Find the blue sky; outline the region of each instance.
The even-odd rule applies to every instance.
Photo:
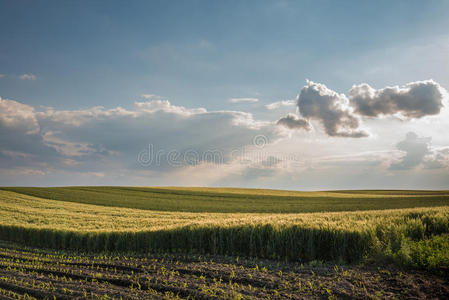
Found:
[[[0,73],[12,76],[27,73],[35,74],[38,78],[33,82],[25,82],[6,78],[0,82],[3,97],[20,99],[23,103],[69,109],[84,108],[96,105],[111,107],[129,105],[142,94],[148,93],[161,95],[186,106],[205,106],[211,109],[225,108],[225,100],[232,97],[257,97],[265,101],[294,97],[307,78],[325,83],[340,91],[348,90],[354,83],[354,76],[360,82],[368,81],[374,86],[404,83],[413,79],[407,74],[395,81],[364,74],[367,65],[350,65],[354,61],[395,46],[406,46],[417,42],[426,43],[434,37],[447,34],[449,26],[449,2],[442,1],[267,1],[134,1],[125,5],[120,1],[1,1],[0,8]],[[449,83],[447,78],[437,78],[432,74],[422,74],[444,83]],[[339,68],[352,75],[348,78],[338,73]]]
[[[427,171],[416,171],[430,161],[445,151],[449,141],[437,131],[432,118],[443,118],[444,111],[427,115],[417,113],[415,108],[403,107],[396,111],[382,111],[376,120],[357,111],[355,117],[366,134],[365,139],[354,139],[356,129],[347,127],[338,118],[334,134],[321,115],[307,115],[293,103],[308,79],[323,84],[332,91],[345,94],[351,103],[349,110],[358,109],[348,92],[355,85],[365,83],[377,90],[396,85],[408,89],[407,84],[432,79],[443,94],[434,101],[446,102],[444,90],[449,88],[449,1],[130,1],[19,1],[0,1],[0,98],[12,101],[3,103],[4,133],[0,147],[5,156],[5,172],[0,177],[0,184],[15,185],[20,180],[32,185],[83,184],[92,182],[89,174],[98,175],[98,184],[173,184],[174,171],[180,185],[235,185],[292,188],[358,187],[413,186],[412,179],[422,183],[422,187],[445,187],[444,181],[434,185],[421,180]],[[233,167],[232,176],[205,182],[199,174],[195,183],[185,179],[182,172],[205,174],[211,169],[199,162],[195,172],[187,168],[144,170],[138,179],[128,175],[137,168],[132,162],[145,145],[151,143],[170,149],[204,151],[204,144],[216,146],[226,154],[230,146],[240,148],[250,145],[257,132],[245,133],[232,130],[243,118],[246,130],[257,128],[268,137],[272,153],[304,155],[302,163],[328,158],[330,153],[308,156],[302,152],[312,140],[353,158],[363,152],[390,153],[392,161],[406,154],[396,146],[412,131],[417,134],[418,142],[428,147],[421,160],[405,178],[393,174],[394,180],[383,180],[384,173],[379,173],[376,180],[338,183],[322,182],[317,178],[328,176],[303,167],[295,176],[313,175],[299,187],[297,181],[284,182],[293,175],[278,174],[278,170],[259,166]],[[103,120],[112,114],[118,120],[110,128],[128,128],[142,133],[118,148],[122,136],[112,136],[108,141],[82,133],[97,130],[99,136],[109,135],[107,125],[85,120],[87,115]],[[175,121],[172,128],[158,126],[167,119],[180,117],[169,113],[192,117],[191,124],[207,119],[210,128],[217,128],[220,132],[202,132],[202,140],[181,140],[183,136],[194,136],[197,129]],[[311,131],[305,132],[291,128],[286,133],[273,133],[277,121],[289,113],[311,122]],[[26,129],[22,141],[14,146],[7,138],[11,132],[14,120]],[[147,121],[128,123],[113,110],[123,107],[129,117],[134,112]],[[43,148],[36,152],[25,146],[34,138],[40,139]],[[275,110],[266,109],[265,105],[281,101],[291,101]],[[259,101],[230,103],[230,98],[251,98]],[[121,169],[127,180],[108,176]],[[413,116],[413,120],[397,121],[397,114]],[[447,175],[448,169],[435,168],[435,176]],[[392,162],[383,169],[391,173],[398,162]],[[67,150],[68,146],[84,148],[80,153]],[[312,90],[325,91],[318,85],[309,85]],[[59,161],[50,161],[48,156],[61,156]],[[26,161],[24,154],[33,156],[33,163]],[[358,179],[361,171],[357,169],[351,174]],[[106,159],[101,166],[90,162]],[[57,112],[49,118],[48,107]],[[231,161],[226,161],[224,168],[231,168]],[[104,106],[103,110],[94,112],[96,106]],[[16,157],[12,164],[7,155]],[[153,101],[151,108],[141,108]],[[75,129],[83,126],[83,131],[76,133]],[[418,137],[432,137],[431,142]],[[208,113],[197,113],[203,107]],[[124,130],[123,135],[134,136]],[[232,181],[236,174],[240,181]],[[157,111],[164,116],[156,118]]]

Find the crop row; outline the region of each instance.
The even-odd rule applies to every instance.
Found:
[[[0,298],[11,299],[176,299],[254,299],[355,298],[382,298],[387,297],[404,298],[429,296],[440,297],[449,292],[447,282],[431,274],[414,273],[410,275],[393,269],[352,267],[348,269],[338,265],[309,265],[286,263],[268,260],[242,259],[235,257],[182,255],[120,256],[100,255],[94,256],[29,249],[24,250],[3,242],[0,251]]]

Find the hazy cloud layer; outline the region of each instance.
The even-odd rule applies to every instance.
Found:
[[[419,137],[415,132],[410,132],[406,135],[405,139],[397,144],[397,149],[404,152],[405,154],[399,162],[391,164],[390,169],[395,170],[408,170],[418,166],[423,162],[426,155],[430,153],[430,147],[431,137]]]
[[[287,116],[282,118],[277,121],[276,125],[281,125],[290,129],[299,129],[310,130],[311,128],[310,124],[307,120],[300,118],[297,115],[293,114],[288,114]]]
[[[297,98],[297,103],[301,116],[309,120],[316,120],[320,122],[329,136],[350,137],[354,137],[356,138],[369,136],[367,133],[359,128],[360,122],[359,118],[355,115],[353,113],[348,100],[344,94],[339,94],[329,89],[325,85],[309,81],[308,80],[306,85],[301,91]]]
[[[30,74],[24,74],[18,77],[21,79],[24,80],[36,80],[37,78],[34,74],[28,73]]]
[[[57,151],[53,148],[46,145],[40,132],[40,126],[33,107],[11,100],[0,98],[0,164],[2,168],[8,169],[34,166],[38,168],[42,168],[46,166],[58,156]]]
[[[265,108],[269,110],[271,110],[278,109],[282,107],[295,106],[297,102],[294,100],[281,100],[283,101],[279,101],[275,102],[265,105]]]
[[[398,114],[407,118],[420,118],[426,116],[439,114],[443,104],[442,102],[443,98],[439,84],[430,79],[426,81],[420,81],[409,83],[401,87],[397,86],[389,87],[377,90],[365,83],[353,86],[349,93],[349,98],[351,103],[354,107],[356,113],[363,116],[374,117],[382,115],[394,115]]]
[[[391,164],[390,167],[391,170],[409,170],[421,166],[428,169],[435,169],[449,167],[449,148],[437,149],[433,149],[431,146],[431,137],[419,137],[415,132],[410,132],[406,134],[405,139],[401,141],[396,145],[397,149],[405,153],[399,161]]]
[[[401,132],[389,131],[389,127],[399,123],[393,118],[386,119],[366,115],[357,114],[352,98],[332,91],[322,84],[308,81],[297,97],[297,114],[288,113],[291,103],[281,101],[272,106],[278,110],[263,109],[270,122],[255,120],[252,114],[239,111],[209,111],[202,107],[190,108],[174,105],[160,96],[146,94],[130,108],[117,107],[109,109],[98,107],[81,110],[58,110],[51,108],[37,108],[12,100],[0,99],[0,180],[5,184],[51,185],[58,184],[167,184],[221,185],[308,189],[355,187],[409,187],[412,177],[422,188],[447,186],[449,161],[448,141],[446,137],[431,133],[435,126],[444,126],[446,109],[436,118],[401,122]],[[307,131],[314,127],[336,137],[361,137],[367,135],[360,120],[368,116],[366,122],[373,134],[373,139],[354,139],[350,141],[306,133],[294,135],[280,127]],[[400,106],[399,117],[415,118],[432,110],[422,108],[418,114],[416,107],[405,112],[404,106]],[[405,125],[410,130],[434,136],[436,146],[430,146],[431,139],[411,132],[403,139]],[[416,88],[425,94],[433,88],[424,88],[420,82]],[[435,86],[430,82],[424,82],[430,86]],[[397,141],[396,150],[392,149]]]
[[[126,109],[119,107],[111,109],[96,107],[85,110],[56,110],[49,108],[44,111],[36,112],[33,107],[11,100],[0,99],[0,130],[2,134],[0,160],[4,166],[13,158],[20,159],[20,165],[35,166],[37,162],[46,164],[39,169],[49,168],[96,171],[94,166],[133,168],[163,169],[181,166],[186,163],[195,164],[205,160],[222,163],[230,159],[232,151],[252,144],[255,136],[263,136],[267,142],[275,141],[279,137],[277,128],[272,123],[255,121],[250,113],[230,111],[214,111],[210,112],[203,108],[190,109],[173,105],[168,100],[156,100],[144,102],[135,102],[135,109]],[[147,151],[143,161],[138,161],[141,151]]]
[[[427,169],[435,169],[448,168],[449,166],[449,148],[444,148],[442,149],[434,149],[432,150],[429,158],[423,162],[423,166]]]

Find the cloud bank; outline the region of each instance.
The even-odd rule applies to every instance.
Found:
[[[3,184],[46,185],[68,184],[215,185],[266,187],[300,189],[343,188],[445,188],[449,179],[449,140],[444,135],[432,133],[436,126],[447,126],[443,97],[447,93],[434,81],[415,82],[399,87],[375,90],[365,84],[354,86],[348,96],[336,92],[319,83],[308,81],[294,103],[287,101],[276,102],[266,110],[261,104],[254,107],[255,114],[262,106],[263,116],[273,121],[256,120],[251,113],[239,111],[209,111],[202,107],[191,108],[175,105],[161,96],[146,94],[130,108],[117,107],[113,108],[96,107],[80,110],[62,110],[50,108],[36,108],[13,100],[0,98],[0,180]],[[359,138],[368,134],[364,127],[364,119],[373,135],[373,139],[329,139],[325,135],[307,133],[296,135],[285,129],[307,131],[324,131],[328,136]],[[430,145],[431,139],[411,132],[404,136],[407,131],[421,132],[427,136],[433,135],[435,146]],[[297,104],[296,113],[286,113]],[[404,119],[397,128],[398,118]],[[438,115],[431,119],[415,120]]]
[[[142,168],[142,162],[137,161],[139,153],[151,146],[153,151],[159,155],[158,161],[144,167],[155,170],[170,169],[178,166],[176,161],[185,158],[172,155],[195,155],[189,163],[195,164],[205,160],[226,162],[231,158],[231,151],[253,144],[254,136],[263,136],[268,141],[274,141],[279,138],[280,132],[273,123],[254,120],[250,113],[231,111],[208,111],[203,108],[189,108],[173,105],[168,100],[157,100],[142,102],[135,102],[134,109],[94,107],[90,109],[66,111],[49,108],[43,111],[37,111],[32,107],[13,100],[0,99],[0,131],[2,135],[0,161],[3,166],[12,166],[11,161],[13,157],[20,161],[19,165],[41,170],[54,168],[59,169],[63,168],[78,171],[94,171],[96,165],[100,169],[105,166],[128,168]],[[220,155],[219,159],[210,155]]]

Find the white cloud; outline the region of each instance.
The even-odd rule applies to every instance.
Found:
[[[363,118],[369,121],[384,116],[395,116],[403,120],[417,119],[427,116],[436,116],[444,111],[444,101],[448,94],[446,90],[433,80],[410,82],[403,87],[395,86],[376,90],[367,84],[354,85],[349,92],[349,100],[344,94],[340,94],[328,88],[323,84],[308,81],[297,97],[298,112],[308,121],[315,120],[322,124],[327,135],[343,137],[367,137],[368,133],[361,128]],[[278,121],[293,130],[295,126],[289,126],[293,118],[290,114]],[[272,103],[269,108],[279,108],[282,103]],[[303,128],[302,125],[296,128]]]
[[[230,98],[228,101],[231,103],[255,103],[259,101],[259,99],[255,98]]]
[[[306,85],[301,91],[297,98],[298,106],[300,114],[306,119],[319,121],[323,126],[326,132],[329,136],[350,137],[358,138],[368,136],[367,133],[359,128],[360,124],[360,120],[358,116],[354,115],[352,109],[349,105],[349,101],[344,94],[339,94],[329,89],[325,85],[309,81],[308,80]]]
[[[37,79],[36,75],[29,73],[28,74],[24,74],[19,76],[20,79],[23,80],[35,80]]]
[[[147,112],[154,112],[161,111],[170,113],[176,113],[186,115],[196,114],[200,113],[204,113],[208,112],[203,108],[187,109],[185,107],[172,105],[168,100],[151,100],[153,101],[141,102],[135,102],[135,105],[139,110]]]
[[[297,100],[282,100],[284,101],[279,101],[275,102],[265,105],[265,108],[269,110],[280,109],[278,108],[284,107],[295,106],[297,102],[295,101]]]
[[[147,100],[165,100],[164,97],[161,96],[156,94],[142,94],[141,97]]]
[[[0,98],[0,127],[14,128],[23,131],[27,134],[34,134],[38,132],[40,128],[36,118],[34,108],[28,105],[23,104],[12,100],[4,99]]]

